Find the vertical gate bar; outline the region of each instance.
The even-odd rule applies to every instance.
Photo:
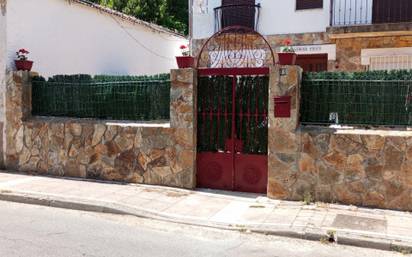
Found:
[[[235,123],[236,101],[235,103],[236,97],[236,88],[237,76],[233,76],[232,81],[232,143],[231,147],[232,153],[231,152],[232,160],[232,190],[236,189],[235,188],[235,142]]]
[[[203,125],[203,130],[202,137],[205,138],[206,138],[207,132],[208,131],[207,128],[207,100],[206,95],[207,97],[208,87],[208,83],[205,86],[205,82],[204,81],[202,84],[202,88],[205,92],[206,94],[202,94],[203,97],[202,98],[203,107],[202,111],[203,121],[202,119]],[[204,140],[202,140],[203,145],[206,146],[206,144]],[[208,82],[211,80],[209,78],[206,82]],[[203,150],[205,150],[204,148]]]
[[[243,85],[243,81],[241,76],[239,79],[238,87],[239,86],[238,100],[239,112],[238,114],[239,118],[239,131],[238,136],[240,140],[243,140],[242,136],[243,126],[243,117],[244,119],[243,110],[243,94],[244,90],[242,86]]]
[[[250,100],[250,96],[251,90],[249,81],[250,83],[250,78],[249,76],[245,76],[243,81],[244,95],[244,101],[242,104],[244,121],[243,122],[245,123],[242,129],[242,133],[244,136],[244,146],[247,147],[250,138],[249,131],[249,126],[250,114],[248,104],[249,106]]]
[[[267,77],[265,77],[264,86],[265,84],[264,90],[264,94],[265,98],[263,102],[264,117],[265,127],[263,135],[265,145],[264,152],[267,153],[268,151],[268,140],[267,136],[266,136],[268,132],[266,128],[268,128],[269,124],[269,114],[268,105],[270,100],[269,99],[269,81],[268,83],[269,78]]]
[[[221,118],[220,98],[220,94],[223,87],[224,89],[224,85],[219,85],[218,91],[217,106],[217,136],[216,134],[217,142],[217,150],[219,150],[220,146],[220,138]]]
[[[224,145],[226,140],[228,135],[227,136],[228,128],[228,107],[229,101],[228,92],[227,88],[228,89],[227,81],[225,80],[224,86],[225,88],[225,111],[224,115],[225,119],[224,126]],[[227,151],[226,146],[225,144],[225,152]]]
[[[247,128],[246,132],[247,138],[247,147],[248,145],[247,152],[251,151],[250,150],[251,142],[251,103],[252,94],[253,90],[253,86],[250,82],[250,78],[249,76],[246,82],[248,89],[248,94],[247,113],[247,123],[246,128]]]
[[[259,99],[258,97],[262,91],[260,87],[259,78],[260,77],[256,77],[255,80],[256,93],[255,98],[255,122],[254,141],[255,146],[254,144],[255,153],[258,153],[258,147],[260,144],[258,134],[260,130],[259,123]]]
[[[208,95],[209,101],[209,147],[213,146],[212,145],[213,131],[213,91],[214,91],[211,85],[210,84],[208,85],[209,91],[209,97]],[[216,83],[212,83],[213,86]]]
[[[258,80],[260,91],[259,96],[262,96],[262,98],[260,98],[260,102],[258,104],[258,108],[259,126],[257,136],[259,143],[258,147],[257,148],[257,153],[261,154],[261,146],[264,142],[262,139],[261,134],[262,136],[262,131],[264,131],[264,103],[265,99],[264,94],[265,96],[265,90],[263,81],[264,77],[259,77]]]
[[[252,106],[251,107],[251,112],[252,124],[254,121],[254,123],[252,127],[253,131],[252,130],[251,148],[251,152],[255,154],[255,150],[257,144],[258,145],[256,141],[257,139],[256,137],[258,129],[257,115],[256,108],[258,103],[257,100],[258,100],[257,97],[259,93],[259,88],[257,83],[257,79],[258,78],[255,77],[251,78],[251,80],[252,84],[254,101]]]

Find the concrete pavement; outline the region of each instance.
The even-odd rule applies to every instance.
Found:
[[[232,230],[246,231],[320,241],[334,238],[340,244],[365,247],[385,250],[412,251],[412,214],[403,212],[362,208],[332,204],[326,204],[320,203],[309,205],[299,202],[292,202],[272,200],[260,195],[222,192],[203,190],[194,191],[145,185],[129,185],[46,177],[32,176],[0,172],[0,200],[20,202],[72,209],[101,212],[126,214],[153,219],[178,223]]]
[[[0,257],[127,257],[314,257],[338,257],[342,256],[359,257],[368,256],[391,257],[403,257],[398,253],[346,246],[334,245],[296,239],[198,227],[138,218],[126,215],[116,215],[68,210],[0,201]]]

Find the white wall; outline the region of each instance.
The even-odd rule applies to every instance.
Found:
[[[330,0],[323,0],[323,9],[300,10],[296,12],[296,0],[261,0],[261,16],[258,29],[263,35],[286,34],[312,32],[324,32],[329,25],[330,21],[329,17],[330,9]]]
[[[262,5],[261,10],[258,29],[259,32],[264,35],[288,34],[299,33],[324,32],[330,25],[330,0],[323,0],[323,9],[300,10],[296,11],[296,0],[255,0]],[[213,34],[215,21],[213,9],[221,5],[221,0],[194,0],[193,15],[193,39],[200,39],[209,37]],[[335,4],[334,8],[337,13],[335,22],[345,22],[352,21],[353,24],[356,19],[364,24],[371,22],[372,14],[372,0],[335,0]],[[200,3],[207,6],[207,12],[200,12],[198,7]],[[359,8],[362,4],[362,9]],[[341,11],[339,14],[339,8]]]
[[[35,62],[33,69],[45,77],[57,74],[74,74],[78,73],[89,74],[152,74],[168,72],[171,68],[176,68],[175,56],[180,54],[179,45],[187,44],[187,40],[181,37],[153,30],[145,26],[136,24],[87,6],[65,0],[8,0],[7,37],[8,66],[12,67],[16,49],[25,48],[32,53],[28,56]]]
[[[215,27],[214,8],[221,5],[221,0],[193,0],[193,16],[192,23],[193,21],[192,29],[193,27],[192,35],[193,39],[198,39],[207,38],[213,35]]]
[[[330,21],[329,17],[330,9],[330,0],[323,0],[324,4],[323,9],[301,10],[296,12],[296,0],[256,0],[256,3],[260,3],[262,7],[261,8],[258,30],[262,35],[268,35],[313,32],[324,32],[329,25]],[[207,13],[201,13],[197,11],[196,4],[200,1],[207,1],[207,0],[194,0],[193,23],[193,38],[198,39],[210,37],[214,31],[214,8],[221,5],[221,0],[208,0],[208,11]]]

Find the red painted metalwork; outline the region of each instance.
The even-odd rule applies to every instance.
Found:
[[[191,56],[176,56],[176,59],[178,66],[180,69],[185,68],[192,68],[194,64],[194,58]]]
[[[276,118],[290,118],[291,114],[291,96],[278,96],[280,97],[275,97],[274,102],[275,100],[275,112],[274,114]]]
[[[267,67],[259,67],[257,68],[216,68],[198,69],[198,74],[201,76],[234,76],[253,75],[265,75],[269,74],[269,68]]]
[[[260,193],[266,193],[268,170],[267,160],[268,94],[268,82],[269,66],[275,65],[275,57],[270,45],[262,35],[250,28],[236,26],[226,28],[218,32],[205,42],[199,54],[196,66],[199,74],[198,93],[198,144],[197,167],[197,181],[199,187]]]
[[[206,152],[204,153],[198,153],[197,158],[197,186],[204,188],[210,188],[224,190],[233,190],[233,181],[232,172],[227,172],[233,170],[233,161],[232,163],[233,155],[230,153],[216,153]]]
[[[262,193],[266,194],[267,190],[268,176],[268,160],[267,156],[261,155],[254,155],[236,154],[234,159],[236,167],[235,172],[235,190],[238,191],[256,193]]]
[[[213,74],[226,74],[218,77],[226,78],[223,85],[216,85],[212,84],[204,89],[208,90],[199,101],[202,107],[198,115],[204,122],[199,126],[201,131],[208,130],[208,138],[198,137],[199,142],[206,140],[209,146],[216,146],[213,150],[199,151],[197,157],[197,181],[199,187],[259,193],[266,193],[268,172],[267,159],[267,144],[265,153],[250,153],[246,146],[254,143],[257,139],[257,134],[251,130],[262,124],[267,127],[267,99],[262,101],[264,108],[259,108],[257,102],[262,100],[260,94],[267,94],[267,85],[260,84],[258,80],[249,79],[242,83],[242,78],[266,77],[270,69],[264,68],[247,69],[215,69],[200,73],[201,77],[208,77],[213,84]],[[226,88],[227,94],[218,94],[216,86]],[[246,73],[244,72],[255,73],[254,75],[241,77],[237,75]],[[214,106],[206,106],[205,96],[209,105],[214,103],[213,98],[218,103]],[[224,137],[224,141],[221,143],[217,142]],[[211,125],[215,121],[218,125]]]
[[[268,67],[275,64],[275,58],[274,53],[269,43],[261,34],[250,28],[239,26],[230,26],[216,33],[205,42],[198,55],[196,68],[200,69],[209,68],[245,68]]]

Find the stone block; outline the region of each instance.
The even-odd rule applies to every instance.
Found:
[[[286,188],[284,187],[283,182],[280,182],[272,178],[270,178],[268,182],[268,197],[276,199],[287,199],[289,196],[290,195]]]

